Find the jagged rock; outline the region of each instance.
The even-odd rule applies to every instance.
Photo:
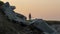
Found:
[[[18,23],[13,22],[15,21],[10,21],[6,15],[5,16],[4,10],[0,9],[0,34],[32,34],[34,33],[37,34],[41,33],[37,30],[33,28],[31,28],[33,26],[29,27],[30,26],[26,27],[28,26],[25,27]],[[16,15],[20,17],[21,15],[22,17],[23,18],[26,19],[26,17],[24,18],[24,16],[19,14]],[[37,32],[35,33],[34,31],[35,31]],[[31,30],[33,29],[35,30]],[[6,8],[5,7],[5,9],[6,9]]]
[[[24,27],[21,25],[16,23],[12,23],[14,22],[8,20],[8,19],[2,11],[0,11],[0,34],[39,34],[41,33],[37,30],[31,27],[33,27],[34,26],[29,27],[31,26],[25,27]]]

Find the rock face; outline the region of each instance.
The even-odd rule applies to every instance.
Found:
[[[34,27],[33,25],[24,27],[23,25],[22,27],[22,25],[9,20],[8,20],[7,16],[3,13],[4,12],[0,10],[0,34],[41,34],[43,32],[41,31],[40,31],[35,28]]]
[[[9,17],[8,13],[7,15],[5,11],[4,13],[5,10],[4,9],[8,9],[8,7],[10,8],[11,7],[10,13],[12,9],[13,10],[16,8],[12,6],[9,6],[9,5],[8,1],[5,5],[5,7],[3,10],[1,7],[0,12],[0,34],[41,34],[41,32],[36,29],[35,28],[31,26],[27,26],[25,27],[21,24],[15,21],[10,21],[7,16],[8,15]],[[26,17],[23,15],[16,13],[13,11],[14,15],[15,15],[22,19],[22,20],[26,20]],[[3,6],[3,5],[2,4],[2,6]],[[9,10],[7,10],[7,11],[8,11]],[[10,17],[11,17],[11,16],[10,15]],[[6,7],[7,7],[7,8],[6,8]]]
[[[12,21],[8,20],[7,16],[3,13],[4,12],[0,10],[0,34],[41,34],[41,32],[34,28],[32,27],[34,26],[27,26],[25,27],[20,24],[16,23]]]

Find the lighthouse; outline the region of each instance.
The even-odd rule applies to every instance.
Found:
[[[29,13],[29,20],[31,20],[31,13]]]

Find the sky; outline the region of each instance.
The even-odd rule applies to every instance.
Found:
[[[60,20],[60,0],[3,0],[1,1],[7,2],[8,1],[12,6],[16,6],[15,12],[20,13],[28,17],[29,13],[31,13],[32,17],[33,18],[37,18],[47,20]]]

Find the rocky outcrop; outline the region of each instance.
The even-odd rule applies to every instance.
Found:
[[[41,32],[36,29],[32,26],[26,26],[26,27],[16,22],[12,21],[10,21],[3,11],[4,10],[0,10],[0,34],[41,34]]]

